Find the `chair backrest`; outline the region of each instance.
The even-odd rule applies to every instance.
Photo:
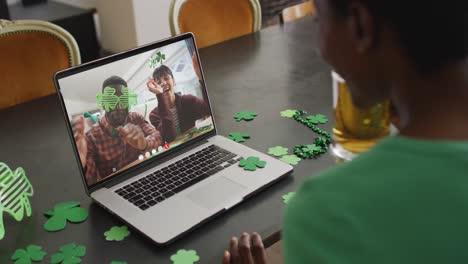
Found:
[[[309,15],[313,15],[316,13],[315,8],[311,0],[306,1],[306,2],[289,7],[284,9],[281,13],[281,22],[284,23],[292,21],[303,17]]]
[[[208,46],[257,31],[261,29],[261,8],[258,0],[172,0],[169,17],[172,35],[175,35],[186,32],[193,32],[196,38],[197,46],[201,48]]]
[[[80,54],[78,46],[74,38],[65,30],[55,25],[48,22],[32,20],[20,20],[14,21],[0,20],[0,89],[1,93],[0,100],[0,109],[6,108],[21,103],[51,94],[56,92],[53,81],[53,76],[55,72],[80,64]]]

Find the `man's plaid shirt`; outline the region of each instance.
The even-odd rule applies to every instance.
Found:
[[[125,124],[131,123],[140,127],[144,133],[147,144],[147,148],[143,151],[139,150],[124,142],[118,133],[113,136],[113,128],[104,117],[97,123],[92,126],[86,133],[87,149],[87,155],[86,164],[84,169],[88,185],[95,183],[120,169],[130,163],[138,159],[139,155],[143,155],[147,151],[158,148],[163,143],[159,132],[152,126],[139,114],[131,111],[126,118]]]

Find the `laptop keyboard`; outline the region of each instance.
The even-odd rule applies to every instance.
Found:
[[[149,175],[118,189],[115,192],[131,203],[143,210],[145,210],[161,202],[179,192],[209,177],[239,161],[241,157],[215,145],[211,145],[203,149],[163,168]]]

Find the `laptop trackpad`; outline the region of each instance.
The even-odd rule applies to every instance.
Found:
[[[222,177],[220,177],[208,184],[197,189],[196,189],[187,195],[188,198],[197,204],[207,209],[217,208],[230,202],[231,202],[237,198],[240,199],[245,191],[245,187],[232,181]]]

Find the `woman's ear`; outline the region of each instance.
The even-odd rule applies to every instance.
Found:
[[[366,6],[359,1],[351,1],[349,8],[350,15],[349,16],[349,26],[351,31],[354,38],[355,45],[357,53],[364,53],[372,48],[376,45],[377,41],[377,29],[376,20],[371,14],[367,6]]]

